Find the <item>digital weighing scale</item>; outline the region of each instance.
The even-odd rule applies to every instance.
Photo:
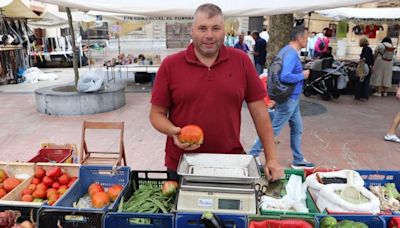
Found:
[[[200,153],[195,153],[182,155],[179,163],[177,172],[182,178],[178,194],[177,209],[178,212],[202,212],[206,211],[224,213],[249,214],[256,214],[257,209],[256,202],[256,196],[254,186],[254,180],[260,177],[259,169],[253,156],[249,155],[220,154]]]
[[[189,182],[183,179],[179,190],[177,208],[178,211],[193,212],[202,212],[206,211],[226,213],[247,214],[256,214],[256,197],[254,188],[254,184],[223,184],[211,183]]]

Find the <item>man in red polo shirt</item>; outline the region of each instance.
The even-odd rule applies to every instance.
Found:
[[[266,161],[265,170],[268,178],[275,180],[283,176],[283,170],[278,161],[275,150],[271,123],[264,105],[263,100],[266,95],[265,89],[260,82],[254,67],[246,54],[241,51],[230,48],[224,46],[224,19],[220,8],[212,4],[205,4],[198,7],[195,13],[192,28],[192,42],[186,50],[170,56],[163,61],[157,74],[152,93],[150,119],[153,126],[159,131],[167,136],[165,164],[169,171],[176,171],[180,156],[184,153],[214,153],[237,154],[243,153],[243,148],[240,142],[240,133],[241,113],[243,101],[247,102],[248,109],[251,115],[259,136],[265,149]],[[179,143],[178,136],[182,127],[189,124],[196,124],[204,130],[204,141],[202,145],[191,145]]]

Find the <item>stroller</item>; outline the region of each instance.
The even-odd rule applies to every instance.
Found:
[[[310,71],[310,75],[308,79],[304,83],[303,93],[306,97],[310,97],[312,95],[321,95],[324,100],[330,100],[332,97],[336,99],[340,97],[340,90],[346,86],[348,80],[347,69],[344,63],[340,62],[334,62],[333,58],[325,58],[323,59],[317,60],[311,63]],[[344,77],[344,81],[345,85],[343,87],[343,84],[338,86],[338,77]]]

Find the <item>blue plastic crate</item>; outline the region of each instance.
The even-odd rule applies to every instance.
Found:
[[[332,215],[317,215],[316,217],[317,227],[320,227],[320,222],[322,218],[329,216],[335,217],[337,220],[339,222],[343,220],[349,220],[357,222],[362,222],[372,228],[386,228],[386,221],[381,216],[373,215],[334,215],[330,214]]]
[[[400,191],[400,171],[398,170],[356,170],[361,176],[363,179],[365,183],[365,187],[368,188],[372,185],[373,186],[385,185],[387,183],[395,183],[398,190]]]
[[[153,213],[155,214],[147,213],[130,213],[110,212],[105,215],[103,225],[104,228],[119,227],[146,227],[151,228],[149,227],[160,228],[174,228],[174,219],[173,214],[169,214]],[[134,219],[144,219],[148,220],[151,224],[138,224]]]
[[[79,211],[75,209],[69,208],[71,209],[62,209],[44,205],[38,212],[37,217],[37,227],[42,228],[54,227],[73,228],[80,228],[101,227],[104,214],[104,211]]]
[[[206,227],[202,224],[201,219],[202,213],[177,213],[176,216],[175,224],[176,224],[175,228],[181,228],[185,227],[190,228],[199,228]],[[230,227],[241,228],[247,228],[247,218],[245,215],[225,214],[217,214],[224,224],[226,228],[232,228]]]
[[[93,183],[98,183],[107,188],[115,184],[119,184],[124,186],[122,192],[117,199],[108,206],[100,209],[91,208],[83,209],[81,210],[92,211],[115,211],[122,196],[125,192],[129,186],[130,174],[130,167],[118,167],[114,169],[110,166],[99,166],[90,165],[86,166],[81,166],[79,174],[79,178],[76,184],[72,186],[70,190],[65,197],[61,199],[53,206],[54,208],[69,209],[77,209],[73,207],[73,203],[77,201],[81,197],[88,193],[88,187]]]

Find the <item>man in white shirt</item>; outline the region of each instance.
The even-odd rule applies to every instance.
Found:
[[[247,35],[244,36],[244,43],[248,46],[250,51],[253,51],[254,49],[255,40],[254,39],[251,35],[251,31],[249,31],[248,30]]]
[[[269,40],[269,35],[267,31],[266,32],[266,28],[264,28],[262,32],[259,34],[261,38],[265,40],[266,42],[267,44]]]

